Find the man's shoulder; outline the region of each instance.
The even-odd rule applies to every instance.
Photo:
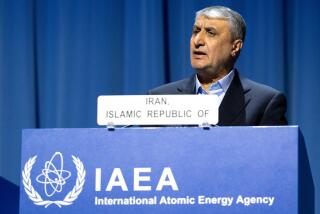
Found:
[[[269,86],[252,80],[247,78],[241,78],[241,82],[244,90],[245,91],[251,92],[252,94],[267,95],[272,96],[276,94],[280,94],[283,93],[274,88]]]
[[[195,83],[194,74],[193,76],[183,79],[169,83],[159,86],[148,91],[148,94],[152,95],[163,94],[180,94],[193,93]]]

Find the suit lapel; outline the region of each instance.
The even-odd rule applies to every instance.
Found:
[[[244,125],[245,123],[246,118],[245,111],[245,105],[251,100],[245,100],[245,93],[251,89],[246,89],[244,90],[240,80],[239,75],[237,71],[235,71],[235,74],[233,79],[225,95],[219,108],[219,121],[218,125],[222,126],[233,125]]]

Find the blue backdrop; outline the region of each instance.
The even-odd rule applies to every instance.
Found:
[[[317,70],[320,66],[320,54],[317,50],[320,32],[320,2],[316,0],[272,0],[266,1],[236,0],[230,1],[198,0],[42,0],[0,0],[0,143],[0,175],[18,184],[19,180],[21,133],[21,128],[74,127],[96,127],[96,99],[99,94],[143,94],[149,89],[163,83],[180,79],[193,73],[189,63],[189,41],[195,11],[210,5],[223,5],[228,6],[240,12],[246,20],[248,28],[246,41],[237,66],[242,74],[260,82],[265,83],[285,92],[287,96],[289,108],[287,114],[290,124],[298,124],[304,133],[316,188],[317,213],[320,214],[320,161],[319,126],[320,116],[317,111],[320,103],[320,74]]]

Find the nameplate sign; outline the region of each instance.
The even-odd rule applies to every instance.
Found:
[[[121,96],[99,96],[98,98],[97,121],[98,125],[196,125],[209,124],[214,125],[218,123],[218,97],[215,95],[205,95],[207,96],[199,95],[125,95]]]

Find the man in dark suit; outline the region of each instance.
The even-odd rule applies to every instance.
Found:
[[[190,42],[190,57],[192,67],[196,70],[196,74],[189,78],[185,79],[158,87],[149,91],[148,94],[215,94],[219,99],[219,121],[218,125],[224,126],[233,125],[286,125],[287,121],[285,117],[286,107],[286,100],[284,95],[280,92],[270,87],[240,77],[239,73],[234,66],[244,42],[246,30],[246,25],[244,20],[240,14],[228,8],[219,6],[205,8],[197,12]]]

